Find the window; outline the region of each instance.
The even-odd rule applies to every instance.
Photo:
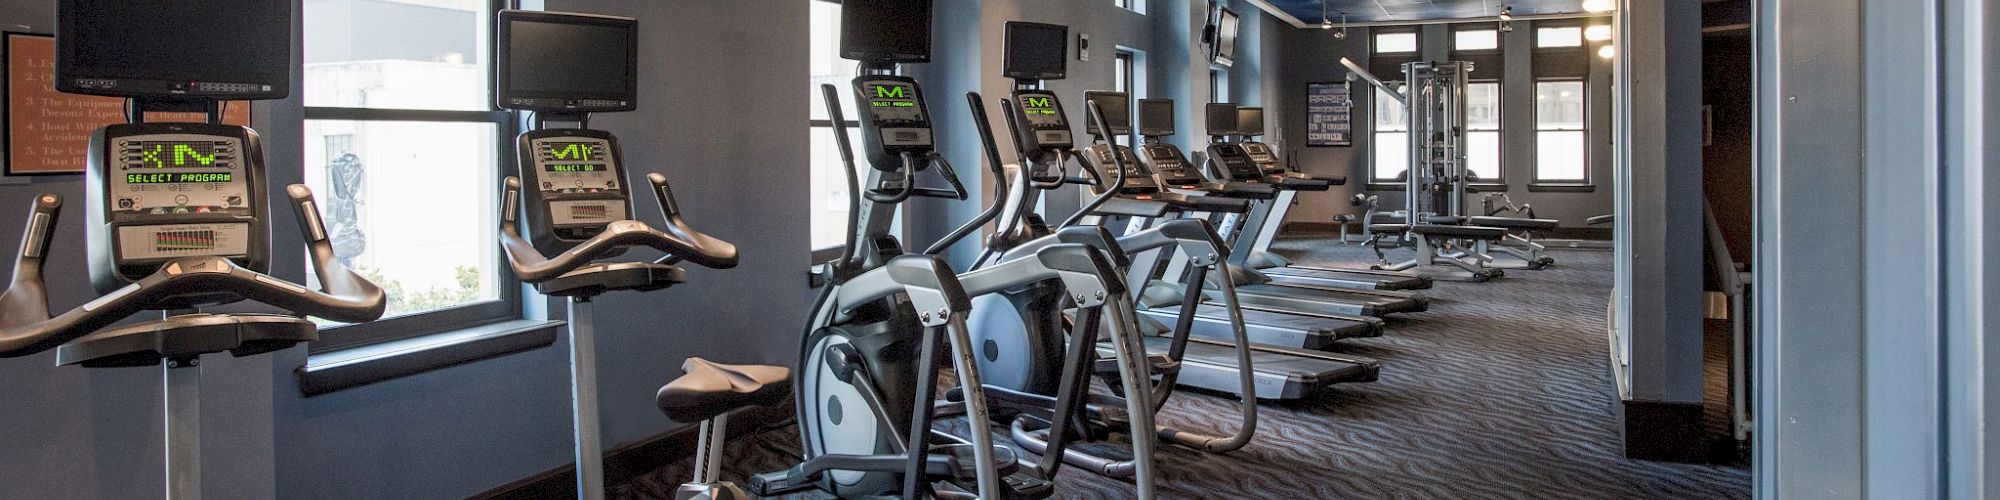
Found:
[[[1412,53],[1418,51],[1418,34],[1414,32],[1388,32],[1375,35],[1375,45],[1374,52],[1378,54],[1391,53]]]
[[[1138,72],[1139,68],[1136,63],[1137,56],[1135,52],[1124,50],[1120,50],[1115,53],[1114,88],[1127,94],[1134,104],[1143,97],[1138,91]],[[1138,142],[1137,127],[1133,126],[1131,135],[1118,138],[1121,144],[1129,146]],[[1127,110],[1136,110],[1136,104],[1129,105]],[[1128,122],[1133,119],[1128,115]]]
[[[1582,80],[1555,80],[1536,82],[1536,165],[1535,182],[1580,184],[1588,182],[1585,86]]]
[[[1467,151],[1467,163],[1465,167],[1475,183],[1499,183],[1503,180],[1501,138],[1501,85],[1497,82],[1474,82],[1467,85],[1466,147]]]
[[[497,238],[499,180],[511,143],[511,114],[493,109],[488,71],[490,17],[501,2],[478,0],[311,0],[304,2],[304,180],[313,190],[334,240],[336,258],[381,286],[388,295],[388,310],[382,322],[332,327],[315,351],[395,339],[442,329],[513,317],[518,311],[514,277],[501,269]]]
[[[1581,47],[1583,43],[1583,28],[1576,26],[1561,26],[1559,27],[1548,27],[1538,28],[1536,34],[1536,47],[1541,48],[1568,47]]]
[[[1454,43],[1453,50],[1458,51],[1491,50],[1498,49],[1498,31],[1490,29],[1476,29],[1472,30],[1458,30],[1454,32]]]
[[[1218,68],[1211,68],[1209,75],[1209,81],[1210,85],[1208,102],[1213,103],[1222,103],[1229,102],[1228,81],[1226,71]]]
[[[1372,180],[1378,182],[1395,182],[1408,170],[1409,142],[1407,115],[1404,105],[1378,87],[1373,94],[1374,105],[1373,150]],[[1388,82],[1393,87],[1400,87],[1400,83]]]
[[[1113,0],[1114,4],[1121,8],[1141,14],[1145,14],[1145,0]]]
[[[810,0],[810,23],[809,84],[807,90],[810,96],[809,126],[811,130],[810,170],[811,210],[811,244],[815,251],[840,247],[845,243],[851,193],[846,178],[846,168],[840,157],[834,135],[835,129],[826,107],[821,89],[821,84],[834,84],[843,98],[840,104],[851,143],[858,146],[860,139],[858,116],[852,100],[851,79],[857,74],[858,63],[838,56],[841,9],[840,3],[824,0]],[[858,166],[856,173],[865,175],[865,166]]]

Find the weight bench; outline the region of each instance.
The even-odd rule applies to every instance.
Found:
[[[1554,259],[1544,254],[1546,247],[1534,240],[1534,233],[1539,232],[1551,232],[1561,225],[1559,220],[1516,217],[1485,216],[1466,217],[1466,224],[1475,226],[1496,227],[1508,230],[1508,234],[1495,245],[1494,249],[1520,259],[1523,262],[1508,262],[1494,267],[1514,269],[1524,268],[1538,270],[1554,263]]]
[[[1490,268],[1486,265],[1494,259],[1487,253],[1491,244],[1506,237],[1509,230],[1498,227],[1434,224],[1372,224],[1368,226],[1372,245],[1381,263],[1370,267],[1375,270],[1402,271],[1424,266],[1448,265],[1463,270],[1467,274],[1449,273],[1420,273],[1432,278],[1459,281],[1484,281],[1505,275],[1502,270]],[[1381,240],[1389,235],[1407,235],[1415,246],[1415,256],[1407,261],[1391,264],[1383,251]]]

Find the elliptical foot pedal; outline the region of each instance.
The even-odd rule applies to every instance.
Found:
[[[804,490],[813,487],[813,482],[801,474],[799,466],[784,470],[757,474],[750,477],[747,484],[748,488],[752,494],[758,497],[772,497]]]

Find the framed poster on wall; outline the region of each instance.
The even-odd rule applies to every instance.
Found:
[[[1308,102],[1307,117],[1308,147],[1339,147],[1352,145],[1351,111],[1353,107],[1348,82],[1314,82],[1307,84]]]
[[[95,130],[106,125],[125,122],[123,98],[62,93],[55,90],[55,39],[52,35],[8,32],[0,45],[0,90],[4,90],[5,103],[0,112],[4,119],[5,133],[0,142],[4,147],[4,171],[7,176],[82,173],[85,167],[89,138]],[[249,103],[242,101],[224,102],[224,123],[248,126],[250,121]],[[195,113],[149,113],[148,121],[203,122],[206,117]]]

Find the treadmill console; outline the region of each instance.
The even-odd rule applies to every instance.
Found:
[[[104,225],[90,228],[87,244],[92,259],[110,259],[109,265],[93,266],[92,282],[100,293],[108,294],[149,275],[169,260],[186,257],[224,257],[253,272],[267,272],[268,233],[259,174],[263,157],[257,134],[244,127],[190,123],[113,124],[92,135],[88,185],[102,188],[87,190],[87,209],[104,214]]]
[[[1118,176],[1118,160],[1123,160],[1125,180],[1119,193],[1125,195],[1137,195],[1157,193],[1160,189],[1150,173],[1144,166],[1129,147],[1114,144],[1098,143],[1084,150],[1082,155],[1089,167],[1095,169],[1108,185]],[[1092,186],[1092,193],[1102,194],[1101,186]]]
[[[1206,181],[1195,169],[1191,168],[1180,149],[1175,145],[1167,143],[1150,143],[1141,146],[1143,161],[1150,171],[1154,173],[1158,184],[1179,189],[1193,189]]]
[[[603,232],[609,223],[630,218],[627,193],[615,137],[604,131],[576,129],[548,129],[522,133],[518,143],[520,172],[525,191],[525,219],[536,237],[530,239],[545,253],[557,253]]]
[[[1263,171],[1240,143],[1213,143],[1208,148],[1209,157],[1221,170],[1220,174],[1227,176],[1226,180],[1249,182],[1260,181],[1263,177]]]
[[[908,77],[881,75],[864,75],[855,79],[852,86],[858,94],[857,102],[863,103],[862,118],[868,121],[861,129],[869,163],[879,170],[897,173],[903,153],[913,153],[922,156],[934,150],[932,127],[921,91],[915,80]]]
[[[1277,157],[1267,144],[1259,142],[1241,142],[1241,147],[1252,161],[1256,165],[1266,174],[1283,174],[1283,169]]]

